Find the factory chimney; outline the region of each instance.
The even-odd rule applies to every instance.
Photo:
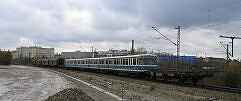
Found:
[[[131,54],[134,55],[134,40],[132,40],[132,43]]]

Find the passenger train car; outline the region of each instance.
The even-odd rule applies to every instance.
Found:
[[[79,68],[98,69],[110,70],[117,71],[127,71],[142,72],[158,69],[157,61],[158,59],[155,55],[145,54],[146,55],[141,55],[123,56],[111,57],[95,58],[77,59],[65,59],[65,67]]]
[[[64,59],[60,58],[56,59],[40,59],[36,61],[36,65],[38,66],[57,67],[63,67],[67,69],[78,69],[86,71],[90,71],[106,73],[111,74],[123,75],[134,76],[143,78],[158,79],[162,79],[166,80],[171,79],[177,79],[182,82],[192,80],[194,84],[195,83],[196,83],[203,78],[208,76],[209,74],[208,72],[204,71],[192,71],[174,70],[175,71],[165,70],[161,69],[158,61],[158,57],[156,55],[148,54],[144,54],[140,55],[121,56],[111,57],[92,58],[76,59]]]
[[[36,65],[39,66],[44,66],[57,67],[64,67],[64,61],[66,61],[62,58],[57,58],[55,59],[40,59],[36,61]]]

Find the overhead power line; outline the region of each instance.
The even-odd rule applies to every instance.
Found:
[[[186,19],[196,16],[200,15],[201,14],[208,13],[208,17],[209,17],[209,13],[217,9],[228,6],[235,4],[238,4],[236,3],[241,2],[241,0],[236,0],[231,2],[223,4],[222,4],[212,8],[210,8],[204,11],[200,11],[196,13],[189,15],[181,17],[171,20],[168,21],[161,24],[162,25],[164,25],[175,22]],[[209,18],[208,19],[209,21]]]

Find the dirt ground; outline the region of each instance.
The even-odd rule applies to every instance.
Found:
[[[134,79],[118,76],[114,76],[102,74],[86,72],[71,70],[55,69],[26,66],[0,66],[0,101],[39,101],[47,99],[47,101],[52,101],[55,99],[59,100],[63,99],[67,101],[72,98],[73,99],[84,99],[89,97],[95,101],[115,101],[117,100],[107,94],[97,90],[95,90],[99,88],[91,87],[90,85],[94,86],[98,87],[108,92],[123,98],[129,101],[241,101],[241,94],[236,94],[224,92],[201,89],[197,88],[185,87],[174,85],[160,83]],[[87,85],[65,75],[65,74],[69,75],[78,79],[86,82],[91,84]],[[57,73],[53,71],[61,72],[62,73]],[[76,88],[74,89],[67,89],[69,88]]]
[[[5,101],[21,101],[32,100],[38,101],[46,99],[49,95],[52,95],[64,89],[69,87],[68,82],[60,76],[57,74],[39,69],[39,68],[30,67],[26,66],[0,66],[0,100]]]
[[[11,66],[4,66],[0,65],[0,101],[41,101],[47,99],[48,97],[53,95],[65,89],[70,88],[76,88],[80,89],[89,96],[96,101],[116,101],[112,97],[102,93],[86,85],[64,76],[53,72],[43,68],[28,66],[19,66],[15,65]]]

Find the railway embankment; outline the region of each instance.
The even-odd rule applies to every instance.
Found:
[[[109,75],[96,73],[86,72],[75,70],[56,69],[52,68],[51,70],[57,71],[71,76],[85,81],[91,83],[91,84],[99,87],[107,91],[129,100],[132,101],[160,101],[158,100],[167,101],[208,101],[212,100],[213,101],[217,100],[226,101],[240,101],[241,99],[241,94],[230,93],[226,92],[212,90],[196,88],[192,87],[186,87],[175,85],[167,84],[156,82],[152,82],[148,81],[129,78],[125,77]]]

